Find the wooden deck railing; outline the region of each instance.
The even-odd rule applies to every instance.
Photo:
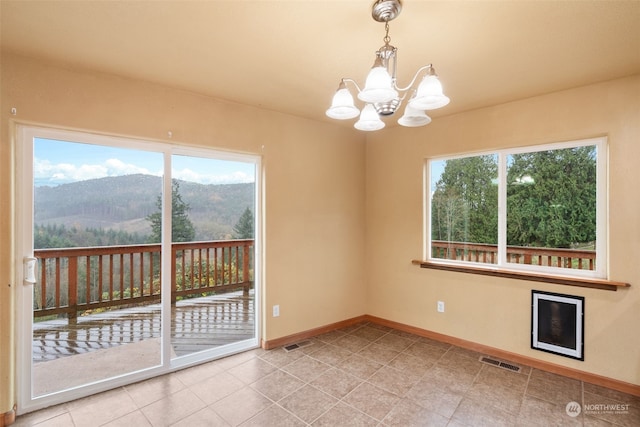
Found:
[[[507,246],[507,261],[513,263],[548,266],[574,269],[595,270],[596,251],[568,249],[542,248]],[[432,257],[434,258],[462,260],[493,264],[497,263],[497,245],[459,242],[434,241],[432,243]]]
[[[160,301],[161,289],[160,256],[161,244],[139,245],[82,248],[40,249],[34,251],[34,255],[38,260],[38,280],[34,288],[34,317],[66,314],[70,321],[76,321],[79,312],[116,306],[123,307]],[[171,287],[171,299],[173,304],[179,299],[243,288],[246,294],[253,284],[253,240],[218,241],[176,243],[172,244]]]

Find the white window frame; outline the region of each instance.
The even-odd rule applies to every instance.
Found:
[[[424,221],[423,225],[424,231],[423,259],[434,264],[469,267],[540,274],[548,274],[557,276],[604,279],[608,279],[608,150],[607,137],[601,137],[506,149],[429,158],[425,159],[424,172]],[[506,213],[507,191],[507,156],[517,154],[572,148],[595,145],[597,150],[596,169],[596,263],[595,270],[586,270],[512,263],[507,262],[507,217]],[[431,235],[431,207],[432,201],[431,162],[479,156],[485,155],[498,155],[498,255],[496,264],[489,264],[470,261],[463,261],[438,258],[433,258],[431,252],[432,242]]]

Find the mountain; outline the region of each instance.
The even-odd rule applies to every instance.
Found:
[[[91,228],[110,230],[117,230],[144,235],[150,234],[150,224],[145,217],[157,211],[157,201],[161,193],[162,177],[139,174],[88,180],[56,186],[40,186],[35,188],[35,225],[51,225],[55,224],[82,229]],[[254,204],[254,183],[207,185],[178,180],[180,194],[183,201],[190,206],[189,216],[196,230],[196,240],[213,240],[228,237],[233,231],[233,227],[247,207],[253,210]]]

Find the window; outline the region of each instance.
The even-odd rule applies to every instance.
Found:
[[[428,260],[433,262],[479,266],[562,275],[601,278],[606,278],[606,138],[591,139],[454,157],[429,159],[427,163],[426,195],[427,199],[425,253]]]

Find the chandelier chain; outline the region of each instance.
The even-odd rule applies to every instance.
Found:
[[[385,23],[385,35],[383,39],[385,45],[389,45],[391,39],[389,35],[389,25],[388,21],[386,22]]]

